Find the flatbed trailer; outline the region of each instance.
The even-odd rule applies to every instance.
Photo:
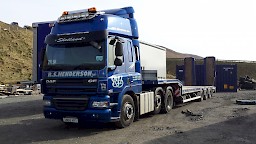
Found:
[[[214,86],[183,86],[182,89],[182,96],[181,94],[182,99],[182,103],[184,103],[195,100],[202,101],[202,100],[206,100],[207,98],[211,98],[216,91],[216,87]]]
[[[207,98],[211,98],[216,91],[216,87],[214,86],[187,86],[183,85],[181,81],[177,79],[167,79],[163,80],[158,80],[158,83],[159,85],[164,84],[168,84],[166,85],[172,84],[176,84],[178,85],[180,89],[180,93],[177,95],[175,96],[179,97],[180,95],[181,99],[182,100],[179,100],[180,103],[184,103],[196,100],[200,101],[202,100],[206,100]]]

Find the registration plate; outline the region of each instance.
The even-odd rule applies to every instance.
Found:
[[[65,117],[64,119],[63,117],[63,122],[72,123],[78,123],[78,118],[74,117]]]

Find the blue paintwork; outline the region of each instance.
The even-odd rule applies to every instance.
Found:
[[[109,122],[111,121],[112,113],[111,109],[100,109],[90,110],[88,109],[84,111],[70,111],[56,110],[55,108],[51,108],[45,107],[44,110],[44,114],[45,118],[54,119],[62,119],[63,117],[70,116],[77,117],[79,120],[79,122]]]
[[[109,14],[117,16],[124,18],[129,19],[130,24],[131,26],[124,28],[126,29],[130,29],[132,34],[131,36],[134,38],[138,39],[139,37],[137,23],[135,19],[134,18],[134,9],[131,7],[126,7],[118,9],[107,10],[103,10],[103,12],[106,12],[104,13]],[[119,24],[117,23],[115,24],[113,25],[115,25]]]
[[[128,19],[124,19],[117,16],[108,16],[107,21],[108,19],[108,24],[107,28],[110,34],[115,35],[117,34],[125,37],[132,37],[132,32],[130,24],[130,21]]]
[[[50,33],[51,29],[49,26],[50,23],[48,22],[46,23],[44,23],[38,24],[37,33],[37,65],[38,63],[37,68],[37,81],[39,82],[42,78],[42,72],[39,66],[39,65],[41,62],[41,53],[42,49],[46,47],[46,44],[44,42],[46,35],[48,35]]]
[[[53,107],[44,107],[44,115],[46,118],[55,119],[62,119],[62,118],[67,116],[76,117],[79,119],[79,122],[84,121],[94,121],[105,122],[109,122],[111,119],[111,109],[109,108],[100,109],[98,108],[92,108],[92,102],[96,100],[97,101],[109,101],[110,99],[111,98],[107,95],[103,96],[94,96],[90,97],[90,99],[88,103],[87,109],[82,111],[78,111],[58,110]],[[50,100],[53,98],[50,96],[44,96],[44,100]]]

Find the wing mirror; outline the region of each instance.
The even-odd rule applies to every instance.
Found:
[[[122,66],[123,61],[122,60],[122,59],[116,57],[114,61],[114,65],[117,66]]]
[[[111,39],[109,43],[110,45],[114,45],[116,41],[116,39]]]
[[[123,46],[121,42],[117,42],[116,44],[115,51],[115,56],[123,56]]]

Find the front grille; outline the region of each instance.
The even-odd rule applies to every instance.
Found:
[[[86,109],[88,105],[88,98],[75,98],[71,97],[69,98],[53,98],[53,103],[56,109],[61,110],[66,110],[81,111]]]
[[[54,93],[58,94],[73,93],[84,93],[93,92],[97,92],[97,88],[73,88],[75,89],[67,88],[49,88],[48,91],[48,93],[52,94],[56,94]]]
[[[93,93],[97,92],[98,79],[55,79],[57,80],[52,80],[53,81],[55,82],[51,83],[46,83],[47,89],[47,93],[50,94],[86,94]],[[47,81],[51,81],[51,80],[50,80]]]

